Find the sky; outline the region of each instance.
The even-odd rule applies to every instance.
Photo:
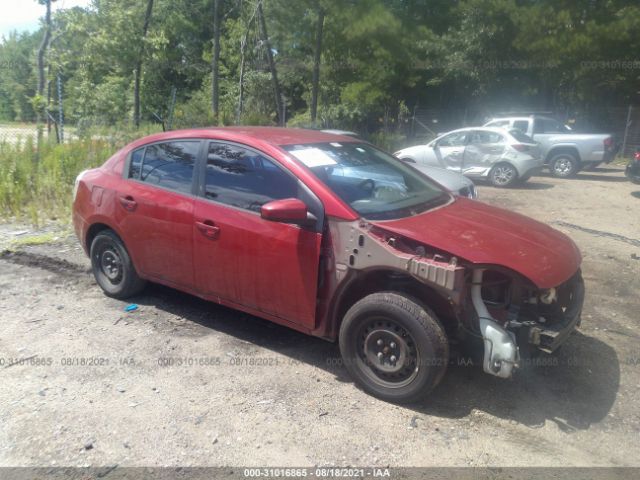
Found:
[[[14,30],[21,31],[32,31],[37,30],[39,23],[39,19],[45,15],[45,7],[41,5],[35,0],[0,0],[0,39]],[[59,9],[68,8],[79,6],[85,7],[89,5],[90,0],[57,0],[52,3],[52,13]]]

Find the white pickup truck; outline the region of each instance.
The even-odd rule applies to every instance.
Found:
[[[526,134],[539,144],[542,155],[553,176],[561,178],[565,178],[573,176],[582,169],[592,169],[604,162],[609,163],[615,156],[615,147],[612,135],[608,134],[584,134],[574,133],[571,129],[552,118],[540,116],[528,116],[526,117],[508,117],[494,118],[484,126],[489,127],[499,127],[519,130]]]

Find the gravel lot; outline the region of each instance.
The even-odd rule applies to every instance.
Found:
[[[350,465],[439,466],[640,466],[639,432],[640,340],[640,188],[625,181],[620,167],[607,167],[563,181],[541,175],[522,187],[506,190],[480,186],[480,200],[530,215],[569,234],[581,247],[587,292],[582,327],[545,366],[526,365],[509,382],[483,374],[478,366],[452,365],[441,385],[425,403],[406,407],[383,403],[357,390],[339,364],[337,346],[163,287],[151,286],[134,300],[141,308],[125,314],[126,303],[104,297],[88,272],[88,262],[73,237],[66,233],[57,235],[55,225],[45,228],[45,235],[17,225],[0,225],[0,249],[12,247],[0,260],[0,466],[276,466]]]

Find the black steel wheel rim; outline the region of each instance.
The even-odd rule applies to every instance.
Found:
[[[418,376],[419,366],[419,353],[416,346],[416,342],[408,331],[394,320],[384,317],[370,317],[364,321],[358,331],[357,340],[357,361],[365,375],[377,384],[389,388],[401,388],[411,383]]]
[[[116,249],[110,246],[107,246],[99,251],[96,257],[101,272],[108,280],[112,284],[117,285],[122,281],[123,275],[123,267],[122,260]]]

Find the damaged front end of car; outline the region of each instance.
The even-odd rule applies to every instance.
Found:
[[[392,289],[404,287],[397,279],[409,277],[431,292],[436,292],[442,303],[448,305],[447,318],[440,318],[451,340],[463,342],[468,339],[483,343],[483,369],[486,373],[508,379],[519,365],[522,355],[537,350],[550,353],[560,346],[579,324],[584,296],[584,286],[579,268],[569,279],[553,288],[540,289],[524,276],[501,265],[473,263],[444,251],[394,233],[362,220],[352,222],[330,221],[332,243],[330,253],[328,289],[338,297],[359,277],[363,277],[373,270],[389,269],[396,283],[375,287]],[[426,307],[440,312],[432,306],[430,298],[422,300]],[[409,294],[420,297],[420,292],[415,287]]]

